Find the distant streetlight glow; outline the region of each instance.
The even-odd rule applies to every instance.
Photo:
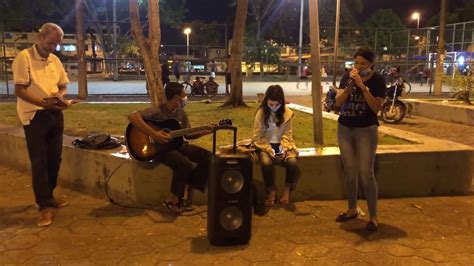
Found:
[[[420,15],[420,13],[416,12],[415,11],[412,15],[412,20],[417,20],[417,29],[419,29]]]
[[[185,35],[189,35],[191,32],[191,28],[185,28],[183,32]]]
[[[191,28],[187,27],[189,28],[185,28],[183,32],[186,36],[186,60],[189,61],[189,35],[191,32]],[[189,70],[188,61],[186,64],[187,73],[189,74]]]

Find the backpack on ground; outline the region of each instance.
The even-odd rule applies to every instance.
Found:
[[[93,134],[81,139],[76,139],[71,143],[76,147],[86,149],[99,150],[112,149],[121,146],[121,142],[116,138],[110,136],[110,134],[102,133],[98,134]]]

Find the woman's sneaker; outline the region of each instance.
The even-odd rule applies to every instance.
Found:
[[[187,199],[184,199],[182,203],[182,211],[185,212],[189,212],[194,210],[194,207],[192,205],[192,201]]]
[[[164,201],[162,204],[165,208],[171,212],[175,213],[176,214],[180,214],[184,211],[183,210],[180,206],[180,204],[175,202],[169,201]]]

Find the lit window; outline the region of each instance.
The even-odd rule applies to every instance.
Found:
[[[72,45],[64,45],[64,51],[69,52],[75,52],[76,50],[76,46],[71,44]]]

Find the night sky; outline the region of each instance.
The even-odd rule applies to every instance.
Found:
[[[415,26],[414,22],[411,19],[411,14],[417,10],[421,15],[420,27],[423,27],[428,19],[439,12],[441,0],[364,0],[364,9],[362,13],[359,17],[360,22],[364,21],[370,14],[378,9],[385,9],[390,8],[401,17],[402,21],[408,26]],[[188,15],[188,20],[198,19],[210,21],[214,20],[223,23],[227,22],[233,15],[235,8],[229,8],[228,0],[187,0],[187,6],[190,11]],[[449,11],[454,11],[455,8],[462,7],[464,0],[449,0]],[[298,0],[280,0],[283,1],[300,1]]]
[[[412,21],[411,17],[412,13],[416,11],[420,13],[420,27],[424,27],[428,19],[440,12],[439,11],[441,6],[441,0],[364,0],[364,10],[359,19],[363,19],[365,17],[370,16],[370,14],[378,9],[384,9],[391,8],[395,13],[399,15],[403,22],[408,26],[415,27],[416,25],[414,21]],[[464,0],[449,0],[448,7],[448,12],[453,12],[456,8],[463,7]]]

